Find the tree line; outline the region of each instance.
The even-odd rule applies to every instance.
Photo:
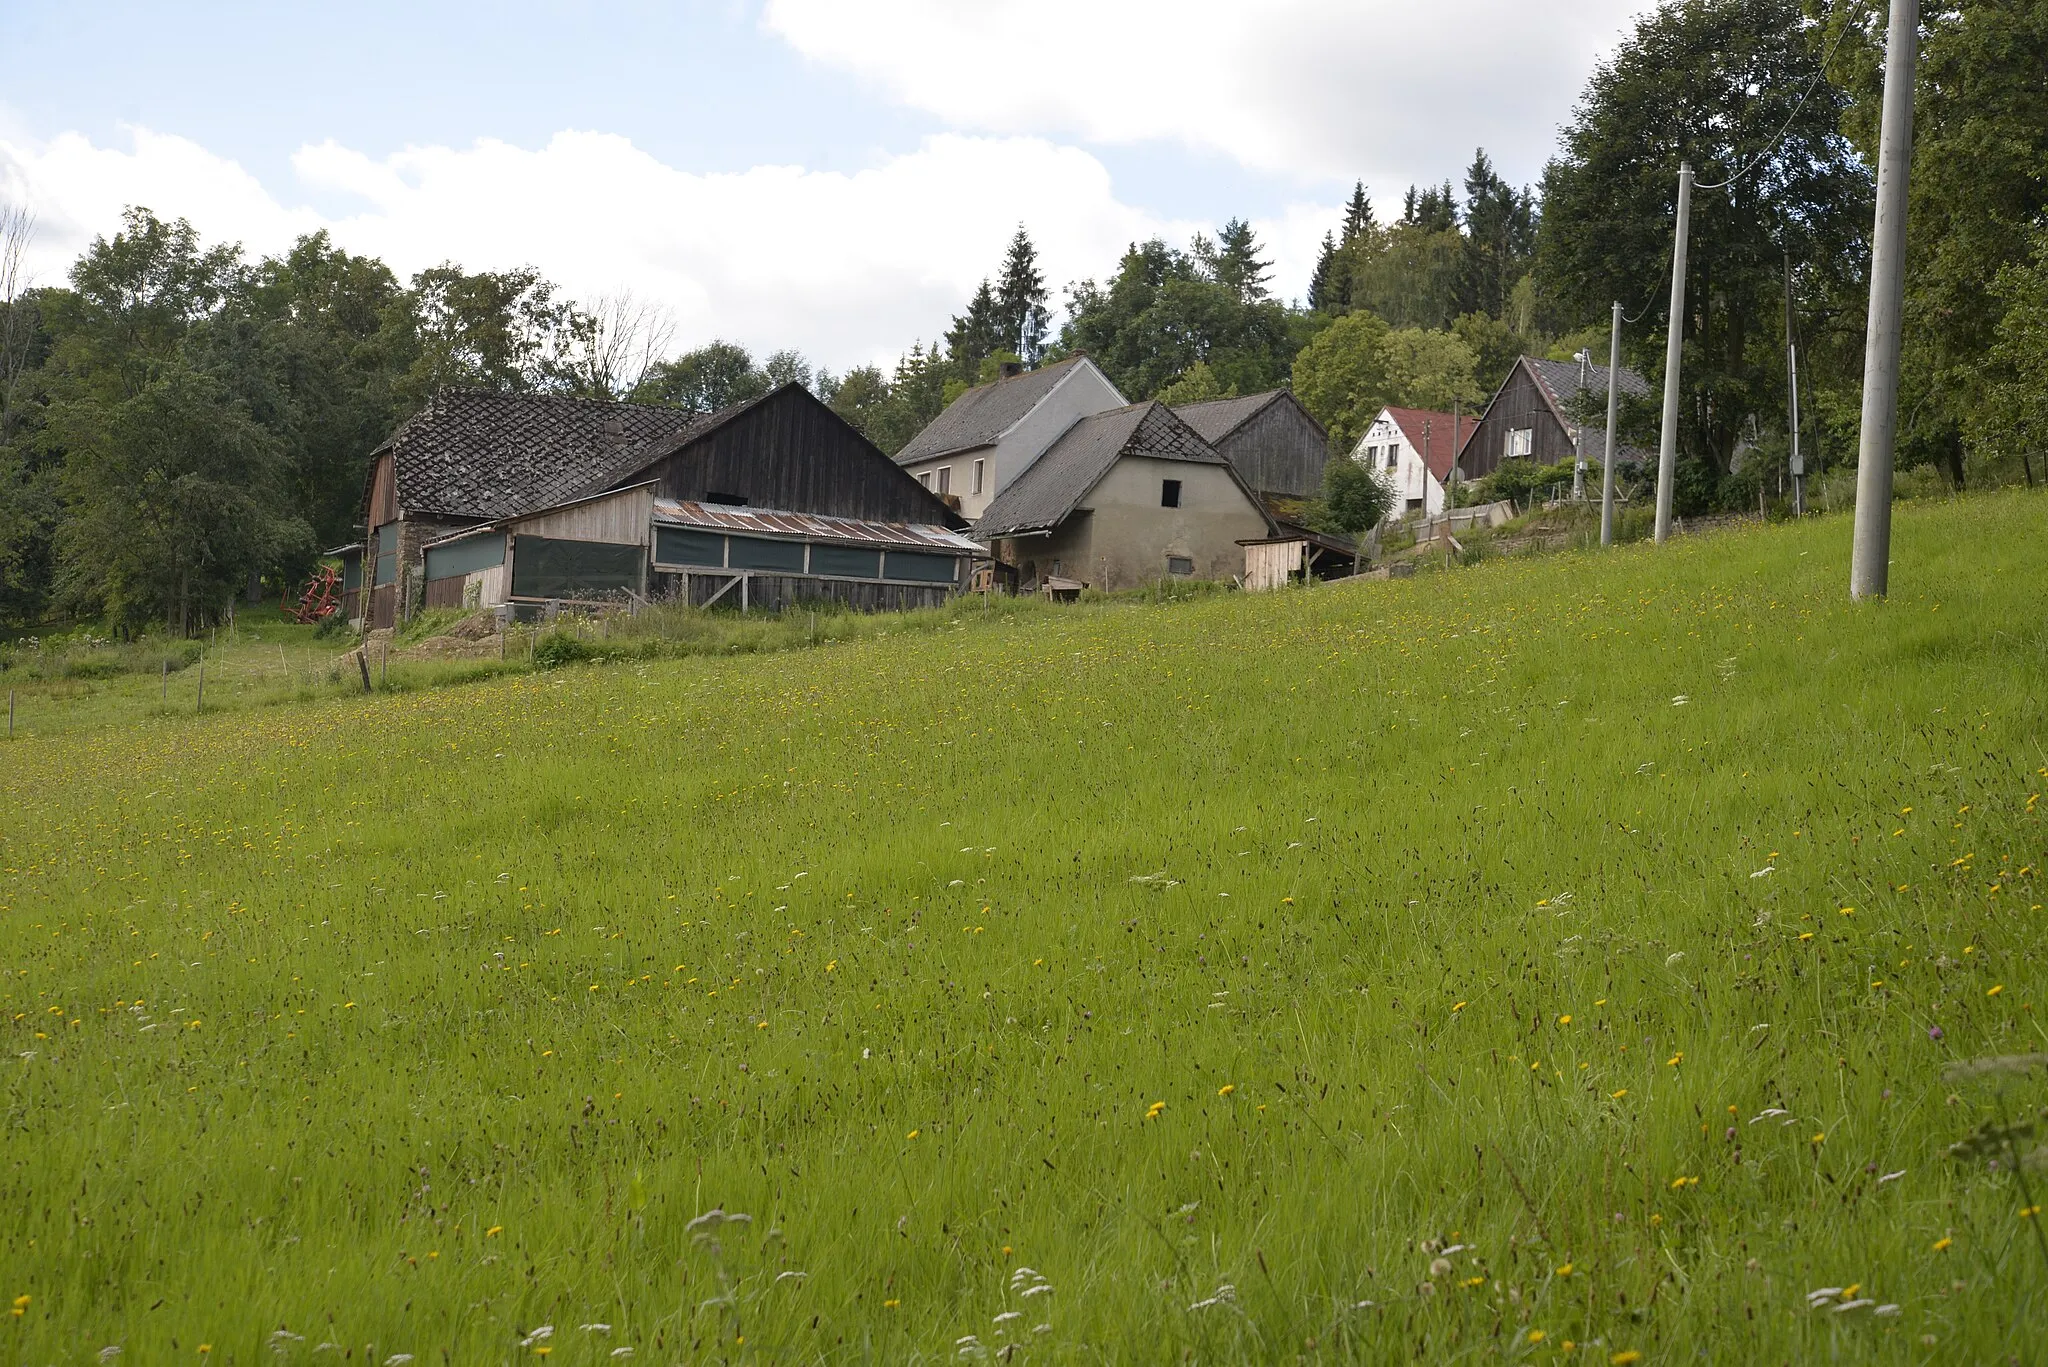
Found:
[[[1788,449],[1786,331],[1798,338],[1804,447],[1833,465],[1853,460],[1858,419],[1884,14],[1865,0],[1666,0],[1596,69],[1537,186],[1512,187],[1480,149],[1459,179],[1411,188],[1384,218],[1360,184],[1320,249],[1305,299],[1276,298],[1266,251],[1243,219],[1177,246],[1158,239],[1132,244],[1106,276],[1067,284],[1058,321],[1034,243],[1021,225],[996,268],[931,342],[915,342],[894,365],[830,374],[791,350],[761,357],[717,339],[677,355],[666,315],[626,295],[578,305],[532,269],[474,273],[448,262],[402,281],[380,261],[344,252],[319,232],[256,262],[138,207],[79,258],[65,287],[20,288],[28,216],[0,205],[0,620],[22,625],[64,614],[133,629],[157,621],[189,629],[217,617],[254,576],[283,584],[356,532],[367,453],[441,384],[625,399],[710,412],[792,380],[807,385],[892,454],[967,387],[992,380],[1006,360],[1033,366],[1085,351],[1129,398],[1192,402],[1289,385],[1344,446],[1389,402],[1438,409],[1481,405],[1521,354],[1607,357],[1609,304],[1624,304],[1626,362],[1660,383],[1677,163],[1690,160],[1703,187],[1694,202],[1682,354],[1680,512],[1754,501]],[[2038,81],[2048,62],[2048,0],[1958,0],[1925,15],[1911,209],[1900,466],[1932,465],[1956,484],[2017,465],[2029,480],[2048,437],[2048,111]],[[1654,444],[1654,404],[1624,411],[1624,438]]]

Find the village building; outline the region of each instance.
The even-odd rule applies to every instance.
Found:
[[[1243,541],[1273,535],[1279,527],[1235,468],[1169,407],[1153,400],[1089,416],[1074,423],[992,501],[975,524],[974,533],[1012,573],[1019,588],[1029,591],[1056,581],[1114,590],[1172,577],[1223,579],[1240,577],[1244,564]]]
[[[1605,461],[1607,367],[1579,361],[1554,361],[1528,356],[1519,359],[1490,401],[1462,449],[1456,476],[1463,480],[1483,479],[1507,459],[1524,459],[1547,465],[1579,457],[1596,471]],[[1651,393],[1648,383],[1634,371],[1623,367],[1617,378],[1617,388],[1624,398],[1647,398]],[[1653,459],[1653,454],[1631,446],[1617,446],[1618,465]]]
[[[1030,371],[1009,363],[996,381],[966,390],[896,455],[896,462],[925,487],[970,520],[977,520],[999,495],[1080,419],[1125,406],[1127,401],[1089,357],[1079,355]]]
[[[422,606],[477,606],[532,613],[551,603],[671,597],[772,608],[796,601],[837,601],[868,609],[936,602],[965,586],[974,544],[958,534],[964,521],[801,385],[786,385],[761,398],[714,414],[538,396],[446,390],[380,449],[370,477],[368,550],[343,555],[345,576],[370,568],[369,601],[350,603],[351,614],[386,627]]]
[[[1235,468],[1246,484],[1263,498],[1271,500],[1305,500],[1319,497],[1330,448],[1329,434],[1289,390],[1279,389],[1242,397],[1179,405],[1173,410]]]
[[[1460,451],[1479,423],[1475,416],[1389,406],[1383,410],[1356,443],[1351,458],[1379,474],[1389,485],[1395,497],[1391,515],[1398,519],[1415,513],[1433,517],[1445,509]]]

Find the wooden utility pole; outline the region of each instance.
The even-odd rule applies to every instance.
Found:
[[[1904,283],[1904,254],[1917,61],[1918,5],[1907,0],[1892,0],[1889,19],[1877,182],[1877,191],[1850,586],[1852,600],[1887,595]]]
[[[1676,460],[1688,239],[1694,172],[1688,161],[1681,163],[1675,230],[1656,502],[1655,541],[1660,544],[1668,540],[1671,524]]]

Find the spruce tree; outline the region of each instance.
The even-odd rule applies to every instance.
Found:
[[[1219,231],[1214,268],[1216,282],[1234,290],[1242,302],[1253,303],[1268,297],[1267,280],[1270,274],[1269,265],[1259,258],[1259,248],[1250,225],[1245,220],[1233,218]]]
[[[1335,311],[1336,300],[1331,287],[1332,273],[1336,263],[1337,247],[1332,234],[1326,231],[1307,291],[1307,303],[1311,310],[1330,312]]]
[[[1360,238],[1370,233],[1376,226],[1373,209],[1361,181],[1355,183],[1353,194],[1347,206],[1341,241],[1342,245],[1348,247]]]
[[[1012,351],[1028,366],[1036,366],[1043,354],[1049,323],[1048,298],[1045,279],[1037,264],[1037,251],[1021,223],[1011,241],[995,294],[996,313],[1002,329],[1003,342],[991,350]]]
[[[983,359],[1007,347],[999,302],[990,282],[983,278],[964,315],[955,316],[946,334],[948,357],[957,376],[970,384],[975,382]]]

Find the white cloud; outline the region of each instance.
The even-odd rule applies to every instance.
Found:
[[[766,0],[762,23],[811,59],[865,77],[894,98],[966,130],[1068,136],[1110,145],[1170,140],[1230,157],[1248,168],[1319,180],[1364,178],[1383,198],[1414,182],[1430,183],[1461,171],[1482,144],[1513,179],[1534,180],[1591,69],[1648,0],[1040,0],[990,4],[942,0]]]
[[[379,256],[403,276],[448,258],[476,270],[531,264],[579,298],[625,289],[674,309],[681,347],[723,336],[762,350],[791,345],[836,368],[892,360],[915,339],[933,340],[983,276],[995,270],[1017,222],[1028,222],[1056,294],[1069,280],[1111,272],[1126,243],[1158,233],[1178,243],[1203,225],[1168,221],[1118,200],[1104,165],[1084,151],[1029,137],[933,136],[912,151],[850,174],[768,165],[733,174],[695,174],[666,165],[619,135],[564,131],[536,150],[488,140],[466,148],[416,147],[380,160],[332,142],[300,148],[292,162],[298,181],[288,192],[265,186],[238,165],[182,138],[131,128],[127,148],[100,146],[73,132],[39,144],[0,133],[0,195],[30,204],[41,220],[34,265],[42,283],[56,283],[94,235],[116,232],[123,205],[144,204],[163,217],[187,217],[208,241],[240,241],[252,254],[279,251],[299,234],[325,226],[344,249]],[[1304,205],[1257,227],[1276,260],[1276,286],[1298,294],[1311,268],[1315,245],[1335,210]],[[306,198],[352,207],[324,215],[303,204]]]

